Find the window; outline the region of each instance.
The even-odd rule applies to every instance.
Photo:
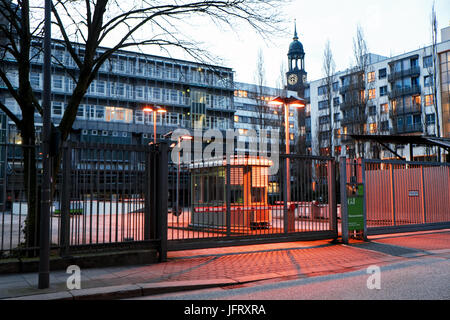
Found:
[[[424,86],[427,87],[431,87],[433,85],[433,81],[432,76],[425,76],[424,79]]]
[[[109,122],[110,121],[114,121],[125,122],[130,123],[132,120],[132,110],[123,108],[113,107],[105,107],[105,116],[106,114],[105,120]]]
[[[125,61],[120,59],[119,57],[115,64],[115,71],[118,72],[124,72],[125,70]]]
[[[325,101],[320,101],[319,104],[319,110],[327,109],[329,106],[328,100],[323,100]]]
[[[63,90],[63,76],[61,75],[52,75],[52,89],[57,90]]]
[[[334,132],[334,136],[338,139],[342,138],[341,137],[341,129],[335,129]]]
[[[106,91],[106,82],[102,80],[97,80],[96,83],[96,93],[98,94],[105,95]]]
[[[332,84],[332,88],[334,92],[338,91],[339,87],[339,82],[335,81],[337,82],[335,82]]]
[[[239,117],[240,116],[236,115],[234,117],[234,122],[238,123],[239,121]]]
[[[340,121],[341,119],[339,111],[338,113],[334,113],[334,121],[337,122],[335,121]]]
[[[376,106],[369,106],[369,115],[372,116],[376,115]]]
[[[387,103],[383,104],[381,104],[380,108],[382,113],[386,114],[389,113],[389,107]]]
[[[41,85],[40,86],[40,82],[41,74],[39,73],[31,72],[30,75],[30,83],[33,88],[37,88],[39,89]]]
[[[376,97],[376,89],[369,89],[369,100],[377,98]]]
[[[340,98],[338,97],[334,98],[333,99],[333,106],[336,107],[340,105]]]
[[[135,113],[135,122],[138,123],[142,123],[143,121],[143,111],[141,110],[135,110],[134,115]]]
[[[379,72],[379,79],[383,79],[387,77],[387,72],[386,68],[382,68],[384,69],[381,69],[377,72]]]
[[[243,90],[237,90],[234,92],[234,96],[239,97],[246,97],[244,98],[248,97],[248,92]]]
[[[112,94],[113,94],[117,96],[121,96],[121,97],[125,96],[125,85],[122,83],[114,83],[112,89],[113,87]]]
[[[318,88],[318,95],[323,95],[327,94],[327,86],[322,86]]]
[[[386,96],[387,94],[387,86],[384,86],[380,87],[380,96]]]
[[[329,116],[323,116],[319,118],[319,124],[327,124],[331,121],[330,120]]]
[[[75,83],[71,77],[67,77],[65,80],[65,91],[68,92],[73,92],[73,91],[75,88]]]
[[[84,105],[80,104],[77,111],[77,117],[83,118],[84,116]]]
[[[373,134],[377,132],[377,124],[375,123],[370,123],[369,126],[369,133]]]
[[[411,68],[419,67],[418,66],[418,58],[412,58],[411,61]]]
[[[61,116],[63,111],[63,106],[62,102],[52,102],[52,116]]]
[[[136,86],[135,89],[135,98],[138,100],[142,100],[144,97],[144,87],[142,86]]]
[[[425,95],[425,106],[430,106],[434,104],[433,99],[433,95]]]
[[[428,68],[433,66],[433,60],[431,55],[429,56],[427,56],[423,58],[423,66],[424,68]]]
[[[153,88],[153,99],[159,101],[161,100],[161,88]]]
[[[435,114],[427,114],[426,117],[426,124],[430,125],[431,124],[435,124]]]
[[[381,131],[389,131],[389,122],[387,119],[386,121],[382,121],[381,124]]]
[[[369,72],[367,76],[368,78],[368,83],[374,82],[375,80],[375,72]]]

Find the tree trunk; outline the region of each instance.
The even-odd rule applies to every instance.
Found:
[[[25,194],[26,194],[28,211],[23,232],[25,237],[25,247],[30,248],[39,247],[39,221],[40,203],[39,201],[40,197],[38,183],[38,174],[36,154],[35,134],[33,130],[29,130],[31,125],[34,130],[34,118],[31,124],[27,124],[26,127],[21,130],[24,161],[23,173]],[[28,257],[37,255],[38,251],[39,250],[33,249],[25,252]]]

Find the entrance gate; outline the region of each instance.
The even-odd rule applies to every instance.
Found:
[[[362,164],[367,192],[366,199],[367,230],[368,234],[376,234],[401,231],[414,231],[450,227],[450,164],[442,163],[414,162],[367,160],[363,160]]]
[[[188,167],[173,165],[169,168],[169,211],[167,225],[168,250],[172,250],[241,245],[260,243],[337,238],[337,210],[335,192],[336,179],[335,163],[333,158],[292,155],[280,155],[278,173],[269,176],[269,167],[274,164],[267,159],[255,157],[233,157],[227,163],[226,159],[213,160],[194,163]]]
[[[342,235],[345,243],[350,235],[362,233],[362,237],[366,239],[368,235],[450,228],[450,164],[446,163],[420,162],[411,162],[387,160],[349,159],[341,158],[340,165],[341,177]],[[357,218],[360,213],[362,217],[360,227],[352,228],[352,218]]]

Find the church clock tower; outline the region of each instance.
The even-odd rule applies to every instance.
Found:
[[[298,39],[296,24],[294,26],[294,35],[293,40],[289,46],[288,59],[289,64],[288,68],[287,77],[287,90],[298,92],[299,96],[303,96],[304,91],[304,87],[307,81],[307,72],[305,71],[305,67],[304,60],[305,54],[302,43]]]

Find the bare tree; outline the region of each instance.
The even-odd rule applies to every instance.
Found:
[[[435,133],[436,137],[440,137],[440,122],[437,101],[437,41],[437,31],[438,27],[434,0],[432,6],[431,18],[430,23],[431,21],[431,35],[432,43],[431,47],[432,51],[432,70],[429,70],[429,74],[431,74],[432,78],[431,91],[432,89],[432,100],[434,108],[435,120]],[[438,161],[441,161],[441,151],[439,147],[437,149],[437,155]]]
[[[331,48],[330,40],[327,40],[324,50],[323,55],[323,62],[322,67],[324,75],[323,84],[326,88],[326,100],[328,104],[329,125],[328,128],[329,132],[328,137],[329,156],[334,157],[334,132],[335,122],[333,108],[333,85],[336,81],[335,74],[335,68],[336,68]]]
[[[366,134],[367,117],[368,93],[370,88],[367,88],[366,83],[371,84],[367,79],[367,74],[370,62],[367,44],[362,26],[358,24],[357,27],[356,36],[353,40],[353,50],[355,62],[355,67],[353,68],[350,83],[351,100],[353,105],[352,111],[353,117],[352,132],[355,134]],[[355,146],[355,152],[360,157],[365,157],[365,147],[364,143],[357,143]]]
[[[268,110],[267,103],[264,99],[265,99],[265,88],[264,90],[266,80],[265,71],[265,65],[263,52],[261,48],[259,48],[257,56],[257,62],[255,74],[256,92],[256,102],[257,108],[258,122],[254,125],[259,127],[260,130],[265,128],[266,122],[266,118]]]
[[[79,106],[92,82],[96,77],[99,70],[118,50],[142,46],[156,46],[162,48],[179,48],[196,59],[209,60],[213,58],[199,43],[181,32],[184,26],[188,26],[192,18],[206,19],[220,27],[236,28],[241,23],[247,24],[264,37],[279,31],[278,26],[282,20],[279,10],[284,1],[279,0],[224,0],[220,1],[194,0],[166,1],[134,0],[121,2],[104,0],[89,1],[73,0],[54,0],[52,4],[53,24],[56,28],[55,36],[77,66],[75,71],[65,70],[72,75],[74,86],[72,94],[68,96],[67,106],[59,124],[52,124],[55,139],[51,144],[59,146],[67,140],[77,114]],[[30,6],[30,0],[23,0],[13,3],[9,0],[0,0],[0,50],[0,78],[6,87],[10,96],[16,100],[21,114],[17,115],[0,101],[0,108],[16,126],[21,134],[24,153],[25,186],[28,197],[28,213],[26,222],[28,245],[33,248],[36,244],[33,239],[40,239],[35,233],[33,222],[38,214],[38,206],[36,201],[37,187],[37,162],[34,150],[36,145],[36,133],[34,116],[35,110],[42,115],[43,111],[37,94],[30,83],[31,62],[33,45],[37,50],[42,47],[42,39],[38,36],[42,33],[43,7]],[[14,84],[10,77],[9,63],[4,61],[10,57],[15,61],[18,75],[18,86]],[[62,152],[61,146],[56,152],[53,170],[53,177],[58,170]],[[64,67],[64,63],[60,61],[60,67]]]

